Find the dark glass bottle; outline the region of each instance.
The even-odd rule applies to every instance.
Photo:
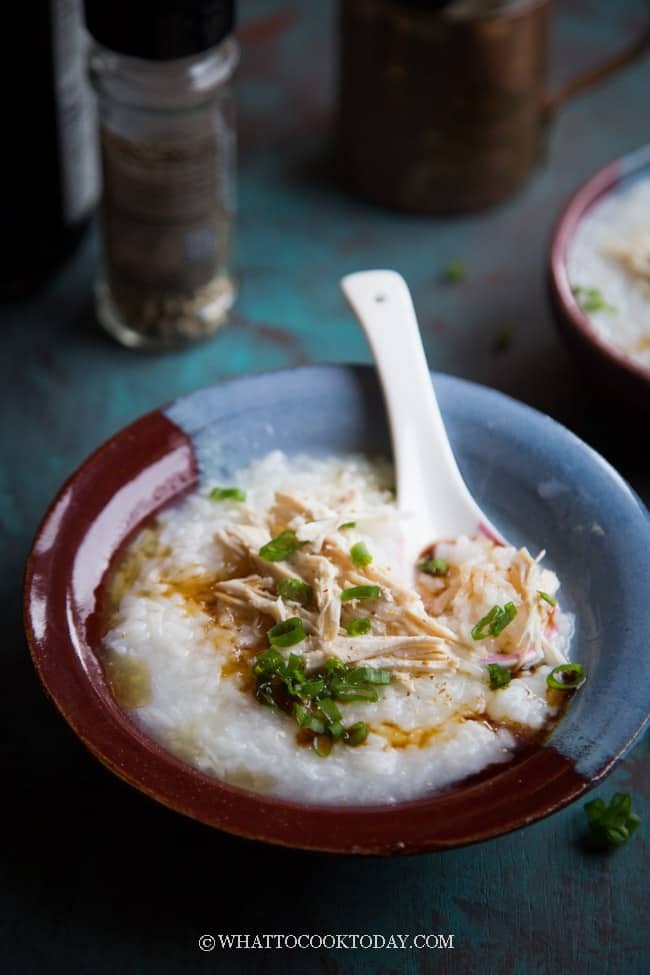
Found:
[[[11,16],[12,37],[21,66],[20,95],[11,96],[16,84],[16,61],[4,61],[4,72],[13,72],[13,77],[5,76],[3,116],[7,124],[3,140],[2,185],[4,234],[7,245],[0,278],[3,294],[19,293],[37,284],[75,248],[89,221],[97,199],[98,177],[95,125],[89,85],[86,79],[86,41],[80,0],[39,0],[37,4],[26,3],[13,5]]]

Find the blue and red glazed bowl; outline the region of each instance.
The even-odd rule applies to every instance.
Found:
[[[294,452],[390,451],[384,411],[375,372],[367,367],[310,367],[243,378],[194,393],[140,419],[100,448],[65,484],[40,526],[28,563],[25,593],[25,621],[32,656],[43,684],[72,728],[101,761],[130,784],[170,807],[220,829],[269,842],[316,850],[380,854],[407,853],[448,848],[487,839],[531,823],[576,799],[607,774],[642,730],[650,708],[650,602],[646,588],[650,566],[650,519],[636,496],[605,460],[554,421],[494,391],[443,375],[434,377],[441,407],[461,469],[480,504],[509,539],[535,550],[546,548],[548,561],[562,579],[562,605],[577,615],[572,657],[584,665],[588,678],[548,742],[527,748],[510,761],[429,798],[397,805],[350,808],[304,805],[263,797],[222,783],[181,763],[138,729],[111,696],[97,653],[102,613],[102,586],[118,551],[149,516],[196,486],[206,472],[223,475],[273,448]]]

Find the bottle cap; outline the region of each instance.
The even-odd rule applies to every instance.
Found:
[[[98,43],[115,52],[144,59],[157,60],[171,60],[196,54],[216,45],[232,32],[235,20],[235,0],[134,0],[84,0],[86,25],[89,32]]]

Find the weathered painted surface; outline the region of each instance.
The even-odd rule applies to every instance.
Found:
[[[441,973],[504,975],[640,975],[650,970],[648,923],[649,736],[642,740],[597,795],[629,790],[645,823],[631,845],[608,857],[585,850],[583,813],[574,806],[527,830],[482,846],[436,856],[388,861],[359,861],[267,849],[219,835],[159,808],[114,779],[93,761],[44,699],[24,648],[19,611],[20,576],[33,531],[55,489],[84,456],[114,431],[153,405],[224,376],[311,361],[368,360],[367,349],[338,292],[337,279],[347,271],[373,266],[395,266],[412,284],[432,367],[493,385],[555,415],[602,451],[650,502],[649,460],[608,416],[607,404],[584,388],[553,330],[544,284],[545,249],[560,206],[574,188],[597,167],[647,141],[648,60],[566,108],[551,134],[547,159],[518,197],[492,212],[455,220],[420,219],[374,209],[338,190],[328,159],[333,84],[332,3],[243,0],[241,95],[241,168],[238,266],[242,291],[231,326],[210,345],[160,357],[124,351],[102,336],[93,323],[91,285],[96,249],[94,237],[40,295],[2,310],[3,461],[0,488],[0,517],[3,531],[4,689],[1,735],[4,805],[10,823],[4,838],[0,951],[3,971],[18,973],[266,972]],[[557,26],[554,78],[558,81],[631,36],[643,21],[643,1],[565,0]],[[217,951],[201,955],[196,939],[207,932],[312,933],[454,933],[454,950]],[[465,262],[468,280],[457,286],[441,284],[440,269],[453,258]],[[505,326],[513,332],[510,346],[499,351],[498,338]]]

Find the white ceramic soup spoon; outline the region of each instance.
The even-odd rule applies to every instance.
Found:
[[[349,274],[341,280],[341,287],[367,338],[377,369],[384,395],[391,433],[396,477],[398,509],[406,515],[404,526],[405,565],[414,568],[422,552],[437,541],[451,539],[460,535],[474,536],[481,533],[501,542],[503,538],[479,507],[465,484],[456,463],[440,413],[425,355],[410,293],[403,278],[392,270],[372,270]]]

